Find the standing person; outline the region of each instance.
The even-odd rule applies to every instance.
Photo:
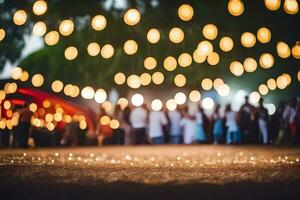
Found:
[[[132,130],[133,142],[135,144],[146,144],[146,129],[148,114],[147,110],[143,107],[139,106],[138,107],[134,107],[134,108],[130,114],[130,122],[132,126]]]
[[[196,125],[195,132],[196,132],[195,134],[195,138],[198,143],[205,143],[207,139],[206,136],[206,134],[204,130],[204,118],[206,117],[203,109],[200,105],[198,108],[198,110],[195,115],[195,121]]]
[[[27,103],[25,103],[24,107],[20,110],[19,123],[18,129],[19,139],[18,143],[20,147],[25,148],[29,147],[28,146],[28,141],[30,134],[31,125],[31,121],[32,113],[29,108],[29,104]]]
[[[269,140],[268,139],[268,124],[269,118],[268,111],[263,105],[263,98],[260,98],[259,102],[258,113],[258,119],[259,131],[261,135],[262,133],[263,143],[263,144],[267,144]]]
[[[285,102],[283,101],[281,101],[278,105],[274,114],[270,116],[269,136],[269,140],[271,143],[275,143],[277,138],[278,138],[279,131],[281,127],[281,120],[284,108],[285,108]]]
[[[219,144],[221,142],[223,131],[223,119],[220,112],[220,106],[221,105],[217,104],[214,111],[212,115],[213,126],[213,130],[214,144]]]
[[[149,135],[152,144],[164,144],[164,135],[163,126],[166,126],[167,124],[167,119],[165,113],[161,111],[154,111],[154,110],[150,112],[149,117]]]
[[[169,119],[170,125],[170,137],[171,144],[179,144],[181,139],[180,126],[181,117],[181,113],[177,110],[179,109],[177,107],[176,109],[172,111],[170,109],[167,113]]]
[[[229,144],[237,144],[239,141],[239,136],[237,120],[237,113],[233,111],[232,110],[230,104],[227,104],[226,108],[225,109],[225,115],[227,131],[226,136],[226,143]]]
[[[196,125],[195,121],[195,117],[190,116],[188,113],[188,109],[186,106],[183,111],[183,116],[180,122],[180,126],[182,127],[183,131],[183,140],[184,144],[192,144],[194,142],[195,138]]]
[[[249,98],[247,95],[245,98],[245,102],[241,107],[239,113],[239,122],[242,134],[242,139],[244,143],[256,143],[258,138],[257,131],[257,126],[255,118],[255,107],[250,104],[249,102]]]
[[[120,125],[121,127],[124,131],[124,144],[127,145],[132,144],[131,137],[131,129],[130,116],[131,110],[129,106],[126,106],[122,112],[123,113],[122,116],[123,119]]]
[[[74,119],[73,118],[71,122],[66,124],[65,131],[61,140],[61,145],[65,146],[69,146],[76,147],[78,143],[77,133],[79,132],[79,122],[76,120]]]
[[[125,130],[124,127],[125,120],[124,119],[124,114],[122,110],[120,105],[116,105],[115,109],[114,110],[114,118],[118,120],[120,124],[120,125],[117,129],[113,130],[113,143],[116,144],[123,145],[124,143]]]
[[[96,128],[97,133],[96,133],[98,141],[98,144],[99,146],[112,144],[112,129],[110,126],[110,117],[106,112],[104,108],[100,107],[100,113],[98,121],[97,130]]]

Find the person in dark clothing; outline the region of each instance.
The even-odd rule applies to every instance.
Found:
[[[27,102],[24,106],[24,108],[20,110],[20,115],[19,119],[18,132],[19,136],[18,139],[19,139],[18,143],[20,147],[24,148],[28,148],[28,140],[30,135],[31,123],[32,112],[29,109],[29,105]]]

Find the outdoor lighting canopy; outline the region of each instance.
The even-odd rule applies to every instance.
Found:
[[[208,24],[206,25],[205,25],[202,32],[204,37],[209,40],[214,40],[217,36],[218,35],[218,31],[217,27],[213,24]]]
[[[265,5],[267,8],[268,9],[272,11],[274,11],[279,9],[281,4],[281,0],[264,0]]]
[[[114,79],[114,80],[116,84],[121,85],[125,83],[126,79],[126,77],[124,73],[120,72],[119,72],[115,74]]]
[[[183,105],[186,101],[186,95],[184,93],[180,92],[179,92],[175,94],[174,99],[176,103],[176,104],[181,105]]]
[[[274,59],[272,55],[268,53],[265,53],[261,55],[260,58],[259,63],[261,67],[266,69],[271,68],[274,64]]]
[[[25,24],[27,19],[27,15],[25,11],[23,10],[17,10],[14,14],[13,19],[14,23],[19,26]]]
[[[190,54],[186,53],[182,53],[179,57],[178,60],[178,64],[182,67],[187,67],[191,65],[192,63],[192,56]]]
[[[208,55],[207,60],[208,64],[212,65],[213,66],[217,65],[219,63],[220,59],[219,55],[217,54],[219,53],[213,52],[212,53]]]
[[[33,12],[34,14],[39,16],[45,14],[47,10],[47,4],[46,2],[42,0],[39,0],[35,2],[32,9],[33,9]]]
[[[68,20],[64,20],[60,23],[59,28],[60,35],[61,34],[64,36],[69,36],[74,30],[74,24],[72,20],[66,19]]]
[[[166,57],[163,64],[165,69],[168,71],[174,71],[176,69],[177,65],[177,61],[173,56],[170,56]]]
[[[214,106],[214,102],[212,98],[208,97],[207,97],[203,99],[202,102],[202,107],[206,110],[211,110]]]
[[[46,24],[42,21],[40,21],[36,23],[35,24],[33,28],[33,34],[37,35],[38,36],[42,36],[46,33],[47,29],[47,28]]]
[[[230,65],[229,68],[230,66],[230,71],[236,76],[240,76],[244,73],[244,69],[242,64],[241,63],[237,61],[233,61],[233,63],[232,61]]]
[[[104,30],[107,24],[107,22],[106,18],[102,15],[97,15],[93,17],[92,22],[92,28],[97,31],[99,31]]]
[[[132,8],[132,9],[127,10],[124,15],[124,22],[129,25],[132,26],[137,25],[135,24],[139,23],[140,19],[141,15],[140,17],[140,12],[136,9]]]
[[[291,50],[289,46],[284,42],[281,41],[277,43],[276,48],[278,56],[285,59],[286,58],[288,58],[291,54]]]
[[[84,87],[81,91],[81,96],[85,99],[93,99],[95,94],[94,89],[92,88],[93,87],[88,86]]]
[[[160,40],[160,33],[157,29],[153,28],[149,30],[147,34],[147,40],[151,43],[155,44],[156,43]]]
[[[254,46],[256,42],[256,38],[254,34],[250,32],[246,32],[242,34],[241,39],[241,43],[244,47],[249,48],[253,47]]]
[[[256,60],[250,57],[249,57],[245,59],[243,63],[244,69],[246,72],[254,72],[257,68],[257,64]]]
[[[105,102],[106,98],[107,100],[107,95],[104,89],[98,89],[96,92],[94,97],[96,102],[100,104],[104,102]]]
[[[169,111],[173,111],[177,108],[177,104],[174,99],[169,99],[168,101],[167,99],[166,106]]]
[[[100,46],[99,44],[95,42],[91,42],[87,47],[87,51],[90,56],[97,56],[100,52]]]
[[[264,27],[260,27],[262,28],[258,29],[257,34],[257,38],[260,42],[264,44],[265,43],[267,43],[271,41],[271,32],[268,28]]]
[[[175,43],[179,43],[183,41],[184,39],[184,34],[183,30],[178,27],[175,27],[171,29],[169,33],[169,38],[171,42]]]
[[[234,42],[233,41],[230,37],[226,36],[224,37],[222,37],[219,43],[220,49],[225,52],[228,52],[232,50],[234,46]]]
[[[242,1],[240,0],[230,0],[228,4],[228,10],[231,15],[236,16],[241,16],[239,15],[243,14],[244,10],[244,5]]]
[[[128,40],[124,43],[124,47],[123,47],[126,54],[131,55],[135,54],[136,53],[138,49],[138,45],[136,41],[132,40]]]
[[[59,39],[59,33],[56,31],[52,31],[46,34],[44,40],[45,38],[45,43],[50,46],[52,46],[58,43]]]
[[[149,70],[150,70],[154,69],[157,65],[157,62],[155,58],[153,57],[147,57],[146,59],[145,57],[144,63],[144,67]]]
[[[213,52],[213,44],[212,46],[211,42],[207,41],[202,41],[198,44],[197,49],[199,54],[203,56],[207,56],[211,53]]]
[[[188,4],[182,4],[178,9],[178,15],[181,20],[186,21],[187,21],[191,20],[194,14],[194,11],[192,6]]]
[[[5,30],[0,28],[0,42],[4,39],[6,34]]]
[[[107,44],[103,46],[101,50],[101,54],[103,58],[107,59],[111,58],[114,54],[114,49],[112,45],[108,44]]]
[[[196,102],[200,101],[201,97],[201,96],[200,92],[196,90],[192,90],[189,94],[189,98],[191,102]]]
[[[181,87],[185,86],[186,82],[186,77],[182,74],[177,74],[174,79],[174,82],[177,87]]]
[[[142,105],[144,102],[144,98],[141,94],[137,93],[133,95],[132,95],[131,99],[131,103],[135,106],[137,106],[137,107]]]
[[[161,101],[162,100],[156,99],[154,99],[151,103],[151,109],[154,111],[160,111],[161,110],[163,105]]]
[[[65,58],[68,60],[74,60],[78,55],[78,51],[76,47],[72,46],[69,47],[65,49],[65,53],[63,54],[65,54]]]
[[[288,14],[292,15],[297,14],[299,10],[299,6],[297,0],[285,0],[284,5],[284,11]]]

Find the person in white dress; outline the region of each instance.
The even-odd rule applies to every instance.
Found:
[[[130,122],[132,126],[132,133],[134,144],[145,144],[146,142],[146,130],[148,113],[146,109],[140,106],[139,107],[135,107],[130,114]]]
[[[171,144],[179,144],[181,139],[180,124],[180,122],[182,118],[181,114],[177,109],[173,111],[168,111],[167,114],[169,119],[170,125],[170,140]]]
[[[183,140],[184,144],[191,144],[195,141],[195,137],[196,125],[194,117],[190,116],[187,112],[187,108],[186,108],[183,113],[183,118],[181,119],[180,126],[182,127],[183,131]]]
[[[151,111],[149,115],[149,136],[152,144],[162,144],[164,143],[164,139],[163,126],[166,126],[167,124],[167,119],[165,113],[161,111]]]
[[[237,113],[233,111],[232,110],[230,105],[229,103],[226,107],[225,111],[226,127],[227,127],[226,142],[228,144],[236,144],[238,143],[240,139],[239,135],[239,131],[237,121]]]

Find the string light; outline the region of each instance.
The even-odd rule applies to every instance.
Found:
[[[141,94],[137,93],[135,94],[133,94],[131,98],[131,102],[134,106],[138,106],[137,107],[142,105],[144,102],[144,98]]]
[[[31,81],[33,86],[37,87],[41,87],[43,85],[44,81],[44,77],[40,74],[35,74],[32,78],[32,80]]]
[[[60,23],[59,28],[60,35],[61,34],[64,36],[69,36],[74,30],[74,24],[72,20],[66,19],[68,20],[64,20]]]
[[[101,54],[103,58],[107,59],[111,58],[114,54],[114,49],[112,45],[108,44],[107,44],[103,46],[101,50]]]
[[[127,10],[124,15],[124,22],[130,26],[133,26],[137,24],[140,20],[140,12],[136,9],[132,9],[134,8]]]
[[[191,102],[196,102],[200,101],[201,97],[201,96],[200,92],[196,90],[192,90],[189,94],[189,98]]]
[[[299,6],[297,0],[285,0],[284,5],[284,11],[288,14],[292,15],[297,14],[299,10]]]
[[[23,10],[17,10],[14,14],[13,19],[14,23],[19,26],[20,26],[26,23],[27,19],[27,15],[25,11]]]
[[[128,40],[124,43],[124,47],[123,47],[126,54],[131,55],[135,54],[136,53],[138,49],[138,45],[136,41],[132,40]]]
[[[6,33],[4,29],[0,28],[0,43],[3,39],[4,41],[4,39],[6,35]]]
[[[269,10],[274,11],[275,11],[279,9],[281,4],[281,0],[264,0],[265,5]]]
[[[192,6],[188,4],[182,4],[178,9],[178,15],[181,20],[186,21],[187,21],[191,20],[194,14],[194,11]]]
[[[45,35],[45,43],[50,46],[52,46],[58,43],[59,39],[59,33],[56,31],[52,31],[48,33]]]
[[[267,94],[269,89],[268,88],[265,84],[260,84],[258,88],[259,93],[262,95],[266,95]]]
[[[175,27],[171,29],[169,33],[169,37],[170,41],[172,41],[174,43],[179,43],[183,41],[184,39],[184,34],[183,30],[177,27]]]
[[[104,102],[107,98],[107,95],[104,89],[98,89],[96,92],[94,97],[96,102],[100,104]]]
[[[206,110],[211,110],[214,106],[214,102],[212,98],[208,97],[207,97],[203,99],[202,102],[202,107]]]
[[[87,47],[87,51],[90,56],[97,56],[100,52],[100,45],[98,43],[94,42],[90,43],[89,44]]]
[[[201,54],[197,48],[193,53],[193,58],[195,62],[200,64],[201,63],[205,62],[205,61],[207,57],[208,56],[202,55]]]
[[[244,47],[249,48],[253,47],[254,46],[256,42],[256,38],[254,34],[249,32],[246,32],[242,34],[241,39],[241,43]]]
[[[249,57],[245,59],[243,64],[244,68],[245,71],[248,72],[254,72],[257,68],[257,64],[256,60],[250,57]]]
[[[192,63],[192,58],[190,54],[186,53],[182,53],[179,57],[178,60],[178,64],[182,67],[187,67],[191,65]]]
[[[241,63],[237,61],[233,61],[232,63],[231,61],[230,67],[230,71],[236,76],[240,76],[244,73],[244,69],[242,64]]]
[[[93,17],[92,21],[91,25],[92,23],[92,28],[97,31],[99,31],[104,30],[107,24],[107,22],[106,18],[102,15],[97,15]]]
[[[160,72],[156,72],[152,74],[152,82],[157,85],[159,85],[163,83],[164,79],[164,75]]]
[[[272,55],[268,53],[265,53],[261,55],[260,58],[259,63],[261,67],[266,69],[271,68],[274,64],[274,59]]]
[[[154,111],[160,111],[161,110],[163,105],[161,101],[158,99],[154,99],[151,103],[151,109]]]
[[[174,82],[177,87],[181,87],[185,86],[186,82],[186,79],[184,75],[182,74],[177,74],[174,79]]]
[[[202,80],[201,85],[204,90],[209,90],[213,87],[213,83],[211,79],[207,78],[206,78]]]
[[[295,45],[292,49],[292,54],[294,58],[299,59],[300,59],[300,41],[297,41]]]
[[[204,37],[209,40],[214,40],[217,36],[218,35],[218,31],[217,27],[213,24],[208,24],[206,25],[205,25],[202,32]]]
[[[139,88],[141,85],[140,79],[139,76],[138,76],[134,74],[129,76],[128,75],[127,81],[127,85],[132,88],[135,89]]]
[[[72,46],[71,46],[67,48],[66,47],[64,54],[66,59],[69,60],[74,60],[78,55],[78,51],[76,47]]]
[[[144,63],[144,67],[149,70],[150,70],[154,69],[157,65],[157,62],[155,58],[153,57],[147,57],[146,59],[145,57]]]
[[[140,75],[140,79],[141,85],[145,86],[150,84],[152,79],[151,75],[148,73],[144,73]]]
[[[47,10],[47,4],[46,2],[42,0],[39,0],[35,2],[33,6],[33,12],[34,14],[39,16],[45,14]]]
[[[264,44],[270,42],[271,40],[271,32],[268,28],[264,27],[260,27],[262,28],[258,29],[257,34],[257,38],[260,42]]]
[[[57,80],[53,81],[53,82],[51,86],[52,90],[57,93],[62,91],[63,90],[63,86],[64,86],[62,82],[60,80]]]
[[[176,104],[181,105],[183,105],[186,101],[186,95],[184,93],[180,92],[179,92],[175,94],[174,99],[176,103]]]
[[[220,49],[225,52],[228,52],[232,50],[234,46],[234,42],[233,41],[230,37],[226,36],[227,37],[222,37],[219,43]]]
[[[124,73],[120,72],[118,73],[116,73],[114,77],[114,80],[116,84],[121,85],[125,83],[126,79],[126,77]]]
[[[164,68],[168,71],[174,71],[176,69],[177,65],[177,61],[174,57],[170,56],[166,57],[163,64],[164,64]]]
[[[85,99],[93,99],[95,94],[94,89],[92,88],[93,87],[88,86],[84,87],[81,91],[81,96]]]
[[[151,29],[147,32],[147,40],[151,43],[155,44],[156,43],[160,40],[160,33],[157,29],[153,28]]]
[[[291,51],[288,45],[284,42],[281,41],[277,43],[276,48],[278,56],[285,59],[289,57],[291,55]]]
[[[235,16],[239,16],[243,14],[244,10],[244,5],[242,1],[240,0],[230,0],[228,4],[228,10],[231,15]]]
[[[166,106],[169,111],[173,111],[177,108],[177,104],[174,99],[169,99],[168,101],[167,99]]]
[[[219,55],[217,54],[219,53],[213,52],[209,54],[207,58],[208,65],[209,64],[213,66],[217,65],[219,63],[220,59]]]
[[[198,44],[197,48],[199,55],[206,56],[207,56],[211,53],[213,52],[213,44],[212,46],[211,42],[207,41],[202,41]]]
[[[276,84],[276,80],[272,78],[270,78],[269,80],[268,78],[267,85],[270,90],[275,90],[277,86]]]

